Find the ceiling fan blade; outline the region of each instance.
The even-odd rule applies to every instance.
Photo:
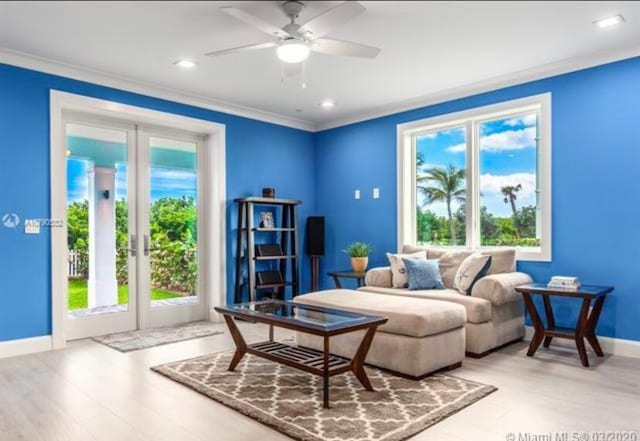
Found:
[[[346,1],[335,7],[328,10],[307,22],[300,27],[300,32],[304,34],[309,33],[312,39],[322,37],[341,25],[361,14],[367,9],[356,1]]]
[[[329,55],[346,56],[364,58],[375,58],[380,53],[381,49],[356,43],[324,38],[313,40],[311,47],[312,51]]]
[[[220,10],[225,13],[263,32],[273,36],[282,37],[290,36],[289,34],[282,29],[272,24],[267,22],[260,18],[241,9],[233,7],[221,7]]]
[[[278,44],[275,42],[269,42],[265,43],[261,43],[248,45],[232,48],[226,49],[210,52],[205,54],[205,56],[217,56],[246,51],[270,48],[275,46]]]

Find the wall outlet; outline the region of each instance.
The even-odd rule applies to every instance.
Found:
[[[380,189],[376,187],[377,188],[373,188],[373,199],[379,199],[380,197]]]
[[[40,232],[40,222],[36,220],[26,219],[24,223],[24,228],[25,234],[39,234]]]
[[[357,201],[358,200],[361,198],[361,194],[359,189],[358,189],[357,190],[356,189],[354,193],[354,197]]]

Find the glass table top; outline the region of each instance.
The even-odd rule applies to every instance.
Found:
[[[302,304],[289,301],[271,300],[260,301],[228,305],[224,307],[216,308],[220,313],[226,311],[249,317],[255,317],[272,318],[277,321],[284,321],[302,326],[307,326],[331,330],[354,326],[362,324],[380,321],[383,317],[323,307]]]

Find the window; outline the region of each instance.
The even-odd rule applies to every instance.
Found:
[[[399,246],[406,243],[479,249],[490,247],[516,247],[518,259],[548,261],[551,257],[551,230],[550,97],[550,93],[409,123],[398,126],[399,194]]]

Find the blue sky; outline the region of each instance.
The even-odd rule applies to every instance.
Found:
[[[480,182],[482,197],[481,203],[488,208],[489,212],[500,217],[511,216],[511,205],[504,203],[500,188],[506,185],[523,185],[515,205],[519,208],[528,205],[535,205],[535,178],[536,156],[535,140],[536,134],[536,118],[534,114],[520,117],[503,119],[483,123],[480,127],[481,134],[480,149]],[[447,167],[450,163],[459,168],[466,168],[466,148],[464,128],[460,127],[431,133],[418,137],[416,145],[418,151],[424,156],[425,168],[434,167]],[[446,206],[442,203],[434,203],[427,207],[442,217],[446,215]],[[421,204],[425,201],[419,194],[418,200]],[[419,170],[418,175],[423,173]]]
[[[169,196],[196,196],[197,180],[194,172],[186,170],[151,167],[151,197],[152,201]],[[91,166],[90,161],[71,158],[67,159],[67,199],[69,203],[88,199],[88,178],[87,173]],[[126,198],[127,192],[127,168],[125,164],[116,163],[116,199]]]

